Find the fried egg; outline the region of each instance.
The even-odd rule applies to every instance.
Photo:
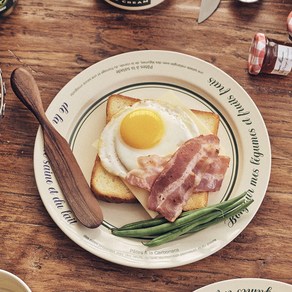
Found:
[[[180,145],[191,138],[199,135],[199,130],[187,111],[182,107],[162,102],[151,100],[142,100],[116,114],[106,126],[100,136],[98,153],[104,168],[109,172],[122,178],[131,170],[139,167],[137,161],[137,157],[155,154],[161,156],[166,156],[175,152]]]

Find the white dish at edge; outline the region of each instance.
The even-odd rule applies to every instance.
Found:
[[[204,287],[196,290],[193,292],[243,292],[247,291],[262,292],[292,292],[292,285],[288,284],[278,281],[268,279],[254,278],[243,278],[241,279],[234,279],[218,282]]]

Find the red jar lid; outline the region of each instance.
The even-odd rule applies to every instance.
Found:
[[[289,35],[289,36],[292,41],[292,11],[291,11],[288,16],[287,21],[287,28]]]
[[[249,51],[248,64],[248,71],[250,74],[257,75],[259,74],[262,68],[263,63],[266,52],[266,38],[264,34],[262,33],[257,33],[254,37],[251,44]]]

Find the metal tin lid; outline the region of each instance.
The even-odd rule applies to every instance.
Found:
[[[291,11],[288,16],[287,19],[287,28],[289,35],[290,40],[292,40],[292,11]]]
[[[104,0],[108,3],[116,7],[127,10],[142,10],[146,9],[151,8],[163,2],[165,0]]]
[[[263,63],[266,52],[266,38],[264,34],[262,33],[257,33],[254,37],[251,44],[249,51],[248,64],[248,72],[253,75],[258,75],[260,72],[262,68]]]

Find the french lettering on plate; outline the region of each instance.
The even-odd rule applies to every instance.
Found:
[[[64,120],[64,115],[67,115],[69,112],[69,107],[68,103],[64,102],[63,103],[59,108],[58,111],[54,116],[52,120],[53,123],[56,124],[62,123]]]
[[[64,219],[70,224],[78,223],[77,222],[77,221],[75,217],[74,216],[73,212],[69,210],[64,210],[66,211],[62,211],[61,214],[62,214]]]
[[[65,209],[66,208],[66,201],[63,199],[59,197],[59,191],[57,187],[54,187],[55,182],[56,183],[54,178],[52,169],[48,159],[45,153],[43,153],[43,158],[44,156],[43,163],[43,173],[45,181],[45,182],[48,186],[48,193],[55,206],[57,210],[61,211],[61,214],[66,221],[70,224],[78,223],[72,211]]]

